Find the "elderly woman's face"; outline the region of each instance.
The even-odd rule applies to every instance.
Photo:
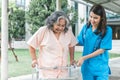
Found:
[[[58,33],[60,33],[64,31],[66,24],[66,20],[61,18],[58,22],[59,23],[55,23],[53,26],[53,32]]]

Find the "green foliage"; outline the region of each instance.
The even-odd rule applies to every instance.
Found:
[[[78,20],[78,13],[76,9],[72,7],[71,9],[72,17],[70,24],[73,26]]]
[[[1,31],[1,6],[0,8],[0,33]]]
[[[9,24],[8,28],[9,32],[9,40],[11,40],[11,38],[20,39],[20,38],[24,38],[25,34],[25,11],[22,9],[17,7],[13,4],[10,4],[9,7]],[[1,23],[1,6],[0,8],[0,25]],[[1,31],[1,24],[0,26],[0,33]]]
[[[46,19],[51,13],[55,11],[56,7],[56,0],[32,0],[30,3],[29,7],[27,8],[29,8],[26,12],[26,19],[27,21],[30,25],[30,32],[33,34],[37,29],[38,31],[38,28],[44,25]],[[73,18],[71,20],[71,24],[75,23],[77,15],[77,11],[76,13],[75,10],[73,7],[69,9],[66,7],[68,7],[67,0],[61,0],[61,8],[65,13],[66,11],[66,14],[70,15],[71,12],[73,14]]]
[[[27,22],[31,25],[30,28],[31,26],[31,30],[30,30],[32,34],[41,26],[43,26],[46,18],[55,10],[55,1],[57,0],[33,0],[30,2],[29,9],[26,13],[26,18]]]
[[[19,39],[23,39],[25,35],[25,11],[21,8],[14,6],[16,7],[11,7],[9,13],[9,38],[11,39],[12,38]]]
[[[70,18],[70,24],[73,28],[73,25],[77,22],[78,18],[78,13],[76,9],[74,8],[76,7],[71,6],[70,8],[70,4],[69,6],[67,0],[65,0],[61,1],[62,6],[61,4],[61,6],[62,10],[66,12],[66,13]],[[69,8],[68,9],[68,7],[69,7]]]

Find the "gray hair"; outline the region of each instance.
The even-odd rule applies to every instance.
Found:
[[[65,27],[64,32],[67,32],[68,28],[70,24],[70,21],[68,16],[62,11],[56,11],[50,15],[46,20],[46,24],[49,29],[52,29],[53,28],[53,24],[57,22],[57,24],[60,19],[65,19],[66,20],[66,24]]]

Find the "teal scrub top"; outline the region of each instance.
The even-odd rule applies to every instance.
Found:
[[[100,49],[104,49],[105,50],[104,53],[101,54],[92,58],[85,60],[81,68],[82,73],[87,73],[89,72],[95,75],[106,75],[110,74],[110,70],[108,64],[109,57],[108,50],[112,49],[112,30],[110,26],[105,27],[107,28],[107,30],[105,36],[100,40],[100,44],[98,45]],[[77,38],[79,44],[83,46],[83,53],[82,57],[83,56],[90,54],[95,51],[94,48],[98,39],[100,37],[99,33],[98,35],[94,33],[96,30],[94,31],[92,31],[92,27],[91,24],[89,28],[87,28],[87,25],[84,25],[80,33]]]

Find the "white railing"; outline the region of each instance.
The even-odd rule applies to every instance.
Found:
[[[12,47],[16,49],[28,49],[28,45],[27,45],[26,41],[16,41],[12,42]],[[120,40],[113,40],[112,43],[112,50],[109,51],[115,53],[120,53]],[[81,46],[76,46],[75,49],[77,51],[81,51],[82,53],[83,47]]]

